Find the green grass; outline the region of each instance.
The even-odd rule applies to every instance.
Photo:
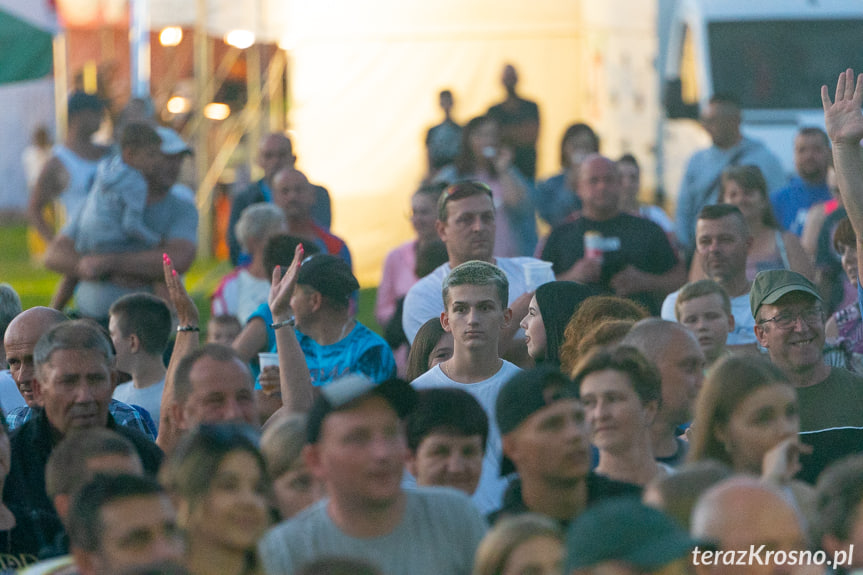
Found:
[[[0,282],[9,283],[18,293],[21,298],[24,309],[39,305],[48,306],[60,278],[58,274],[47,270],[37,262],[31,262],[28,252],[26,237],[26,227],[22,225],[0,226]],[[201,312],[201,325],[205,326],[209,316],[209,297],[222,277],[231,270],[230,264],[212,259],[197,259],[186,275],[186,286]],[[381,331],[374,319],[373,311],[376,288],[367,288],[360,291],[360,303],[357,318],[362,323],[380,333]]]

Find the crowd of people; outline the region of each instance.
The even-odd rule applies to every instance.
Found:
[[[217,286],[206,326],[182,279],[196,252],[197,211],[178,177],[190,148],[175,131],[154,124],[137,102],[118,121],[113,149],[91,144],[104,103],[79,93],[69,99],[69,133],[35,181],[29,216],[48,244],[44,264],[63,275],[51,306],[23,309],[14,285],[0,284],[0,353],[9,369],[0,372],[0,572],[100,575],[147,573],[314,575],[585,575],[757,573],[850,573],[863,568],[863,291],[858,282],[863,228],[863,75],[842,72],[833,95],[822,86],[826,131],[805,126],[794,138],[796,176],[787,182],[766,146],[740,134],[740,110],[731,96],[716,95],[703,112],[702,123],[714,143],[690,159],[673,220],[658,207],[639,203],[639,162],[632,154],[615,160],[601,155],[599,136],[585,123],[567,128],[561,146],[561,174],[536,182],[539,106],[517,93],[518,73],[508,65],[501,76],[507,98],[462,127],[453,119],[454,94],[440,92],[444,120],[427,133],[428,174],[410,199],[415,239],[395,248],[386,260],[374,310],[384,335],[357,321],[358,287],[346,241],[330,232],[333,212],[329,192],[298,170],[291,140],[278,132],[262,138],[257,160],[264,176],[234,197],[229,241],[234,269]],[[64,207],[65,224],[58,228],[44,213],[55,201]]]

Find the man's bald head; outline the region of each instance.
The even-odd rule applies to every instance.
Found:
[[[39,306],[31,308],[20,313],[9,323],[4,336],[4,345],[11,375],[28,406],[33,407],[36,403],[32,388],[32,384],[35,374],[33,359],[33,354],[36,343],[42,335],[58,324],[68,319],[64,314],[52,308]]]
[[[660,373],[662,381],[662,401],[659,414],[661,420],[671,428],[685,423],[691,420],[695,399],[703,381],[703,371],[706,361],[702,350],[693,334],[682,325],[657,318],[648,318],[637,322],[620,343],[637,348],[650,361],[655,364]]]
[[[749,550],[751,545],[757,548],[763,544],[768,549],[779,551],[806,550],[808,546],[800,517],[781,492],[753,477],[736,476],[715,485],[700,497],[693,511],[691,525],[691,534],[697,538],[714,542],[722,550]],[[749,565],[744,567],[723,567],[730,572],[748,574],[773,573],[776,565]]]

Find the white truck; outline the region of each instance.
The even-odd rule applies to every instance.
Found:
[[[743,114],[742,131],[748,136],[761,140],[778,156],[789,175],[793,173],[793,138],[798,129],[805,126],[824,126],[819,90],[824,83],[833,89],[839,72],[850,66],[863,72],[863,0],[658,0],[657,13],[658,38],[657,67],[664,112],[657,126],[655,153],[656,185],[660,200],[665,189],[676,195],[687,157],[700,145],[708,145],[709,141],[694,120],[713,94],[731,94],[740,101]]]

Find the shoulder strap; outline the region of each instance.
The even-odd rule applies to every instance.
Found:
[[[704,205],[714,189],[720,182],[722,174],[726,168],[737,165],[746,150],[745,147],[745,139],[741,144],[740,148],[736,151],[722,167],[717,174],[708,187],[705,188],[705,191],[701,199],[702,206]]]

